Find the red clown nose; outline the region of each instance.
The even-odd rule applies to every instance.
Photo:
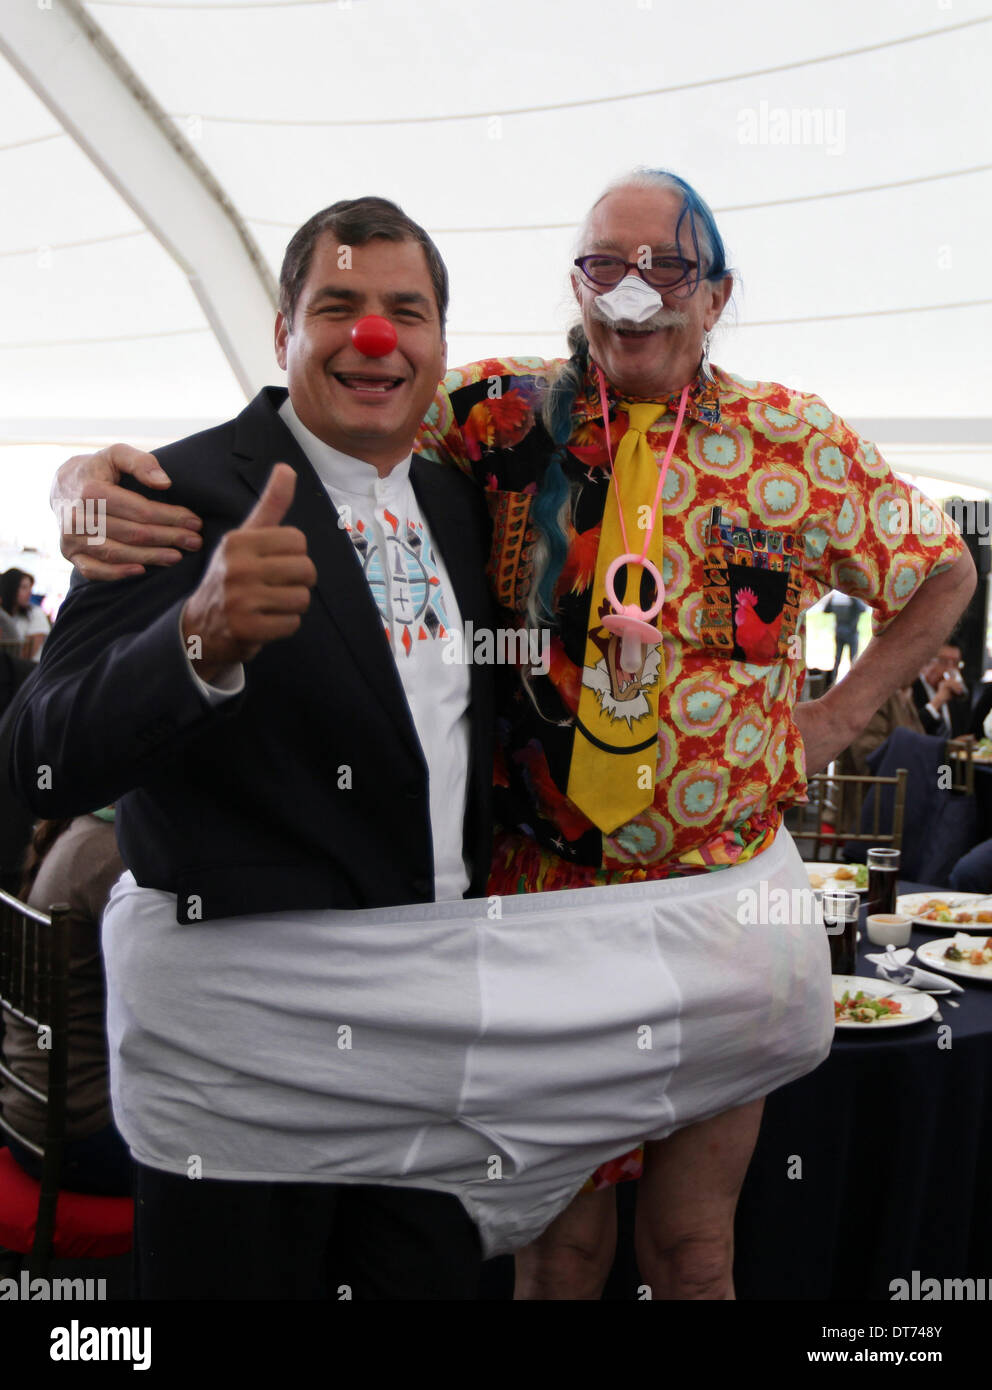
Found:
[[[351,339],[358,351],[368,358],[379,358],[388,355],[397,345],[397,333],[392,323],[380,316],[371,315],[363,318],[354,325],[351,331]]]

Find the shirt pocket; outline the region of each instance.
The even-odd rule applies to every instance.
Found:
[[[529,519],[533,497],[531,493],[494,490],[487,490],[485,495],[493,525],[487,576],[499,606],[518,612],[524,611],[532,584],[534,548],[538,534]]]
[[[704,645],[719,651],[731,659],[767,666],[796,654],[795,640],[804,574],[804,542],[798,532],[743,527],[723,520],[721,507],[712,508],[706,551],[703,613],[700,631]]]

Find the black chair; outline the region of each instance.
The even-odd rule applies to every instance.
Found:
[[[0,1077],[44,1109],[44,1144],[39,1145],[20,1132],[0,1113],[0,1131],[38,1157],[43,1164],[40,1183],[21,1170],[6,1147],[0,1151],[0,1247],[28,1257],[29,1277],[45,1276],[53,1258],[105,1258],[126,1254],[132,1246],[133,1199],[66,1192],[59,1189],[65,1140],[69,1043],[67,1013],[70,930],[67,905],[53,905],[49,915],[38,911],[0,890],[0,1011],[37,1032],[39,1048],[48,1052],[47,1088],[40,1090],[0,1059]]]
[[[970,738],[948,739],[946,746],[946,755],[951,772],[950,790],[960,792],[970,796],[975,793],[974,754],[974,742]]]
[[[882,846],[899,850],[902,844],[906,801],[907,773],[902,767],[892,776],[828,773],[813,774],[808,780],[808,803],[791,808],[788,827],[794,840],[811,842],[811,848],[801,850],[804,858],[835,863],[845,851],[850,858],[856,846]],[[889,787],[894,795],[887,815],[879,795],[869,803],[868,825],[863,825],[863,811],[871,793]],[[883,828],[883,817],[890,822]]]

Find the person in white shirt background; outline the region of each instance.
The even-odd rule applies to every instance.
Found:
[[[12,635],[21,639],[24,644],[23,654],[26,659],[37,661],[43,644],[51,627],[42,609],[30,601],[35,577],[16,568],[10,568],[0,576],[0,608],[3,614],[0,636]]]

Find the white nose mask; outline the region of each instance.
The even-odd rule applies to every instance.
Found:
[[[664,304],[661,295],[647,284],[639,274],[630,273],[609,293],[597,296],[596,303],[608,319],[615,323],[620,320],[642,323],[651,318]]]

